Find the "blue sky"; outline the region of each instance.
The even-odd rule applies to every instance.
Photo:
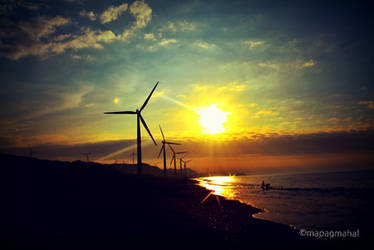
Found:
[[[208,138],[229,142],[235,139],[307,134],[369,131],[373,129],[374,107],[372,49],[373,40],[371,8],[363,2],[351,1],[316,1],[305,3],[297,1],[170,1],[6,1],[1,4],[0,62],[1,84],[0,105],[5,108],[0,116],[2,149],[42,145],[71,145],[135,139],[135,119],[127,117],[103,116],[103,111],[132,110],[140,106],[157,80],[161,82],[143,115],[155,136],[159,139],[158,125],[162,124],[170,137],[177,140],[203,141]],[[215,103],[228,114],[225,133],[212,138],[203,134],[196,114],[190,110]]]

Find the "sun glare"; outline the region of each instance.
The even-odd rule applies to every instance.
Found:
[[[217,107],[217,104],[211,104],[213,105],[198,108],[197,111],[198,112],[200,116],[199,121],[203,129],[202,132],[204,134],[210,134],[212,135],[222,133],[226,130],[225,129],[224,124],[227,119],[227,112],[223,112],[220,108]]]

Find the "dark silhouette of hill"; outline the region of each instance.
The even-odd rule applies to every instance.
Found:
[[[2,174],[5,178],[5,194],[1,196],[5,201],[6,215],[1,227],[6,240],[6,249],[91,249],[160,248],[178,249],[185,248],[214,248],[224,249],[252,247],[258,245],[265,247],[287,244],[292,241],[300,246],[305,243],[305,239],[300,239],[296,231],[287,226],[267,221],[254,219],[250,216],[260,210],[237,201],[221,199],[221,209],[214,198],[210,198],[201,205],[200,201],[210,192],[185,179],[146,175],[141,176],[124,173],[121,167],[110,167],[95,163],[75,162],[44,161],[28,157],[19,157],[7,155],[0,155]],[[149,165],[149,171],[162,171]]]

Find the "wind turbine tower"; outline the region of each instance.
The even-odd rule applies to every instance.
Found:
[[[186,151],[180,152],[175,152],[175,151],[169,144],[169,146],[172,151],[172,158],[170,164],[170,166],[173,162],[174,160],[174,175],[177,175],[176,158],[176,155],[179,154],[183,154],[187,153]]]
[[[182,144],[170,142],[166,141],[162,130],[161,126],[159,126],[160,128],[161,133],[163,138],[162,142],[162,146],[158,156],[159,158],[161,154],[163,151],[163,155],[164,171],[164,175],[166,175],[166,149],[165,145],[168,144],[171,149],[171,146],[169,145],[180,145]]]
[[[184,164],[184,173],[187,177],[187,169],[186,171],[187,167],[187,163],[191,161],[192,160],[188,160],[186,161],[182,160]]]
[[[132,159],[132,164],[134,164],[134,162],[135,152],[133,151],[130,155]]]
[[[86,162],[89,162],[89,156],[93,153],[89,152],[86,152],[88,153],[81,153],[81,154],[86,156]]]
[[[32,147],[29,147],[29,153],[30,157],[33,157],[34,154],[38,154],[37,153],[36,151],[33,151]]]
[[[141,138],[141,131],[140,122],[147,131],[148,133],[155,145],[157,145],[157,144],[152,135],[144,119],[141,114],[142,111],[146,106],[153,93],[157,86],[159,82],[157,82],[149,95],[140,109],[136,109],[136,111],[128,111],[108,112],[103,113],[106,114],[136,114],[137,116],[137,156],[138,174],[140,175],[142,171],[142,159]]]

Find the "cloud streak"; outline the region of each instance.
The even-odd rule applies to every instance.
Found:
[[[374,101],[361,101],[357,104],[364,105],[368,105],[366,106],[370,109],[374,109]]]
[[[100,20],[102,24],[108,23],[116,20],[122,13],[127,11],[128,7],[128,5],[129,4],[125,3],[118,6],[111,6],[104,11],[102,13],[100,16]]]
[[[90,11],[82,10],[80,13],[81,16],[85,16],[89,18],[91,21],[95,21],[97,17],[97,15],[92,11]]]
[[[244,44],[250,48],[248,49],[255,49],[257,47],[261,46],[265,44],[265,41],[261,40],[255,40],[257,41],[250,40],[246,40],[242,42],[244,43],[242,44]]]
[[[213,148],[211,142],[195,139],[174,140],[177,142],[183,142],[179,149],[188,151],[188,158],[197,160],[205,158],[209,161],[209,156],[214,155],[214,159],[220,159],[227,162],[228,167],[235,167],[235,163],[231,159],[254,159],[258,157],[265,161],[271,159],[285,160],[289,157],[297,159],[296,165],[302,167],[306,163],[302,160],[309,159],[318,158],[322,159],[319,164],[326,167],[343,162],[349,162],[349,157],[355,156],[364,161],[373,163],[374,141],[374,131],[361,131],[339,132],[305,134],[283,135],[273,134],[263,135],[259,134],[246,138],[245,137],[226,141],[214,142]],[[118,141],[111,141],[81,144],[69,145],[47,144],[49,145],[33,145],[34,150],[40,153],[37,157],[55,159],[76,160],[82,157],[80,152],[93,152],[92,160],[106,160],[123,159],[128,162],[130,161],[130,153],[136,146],[135,140],[120,140]],[[0,147],[2,152],[22,155],[26,155],[28,151],[27,146],[23,147],[3,147],[10,143],[7,138],[0,138]],[[151,161],[156,158],[159,149],[152,146],[152,144],[145,140],[143,150],[143,155],[146,161]],[[361,162],[354,162],[356,167]],[[328,157],[324,160],[323,161],[323,157]],[[205,166],[198,166],[202,168]]]

